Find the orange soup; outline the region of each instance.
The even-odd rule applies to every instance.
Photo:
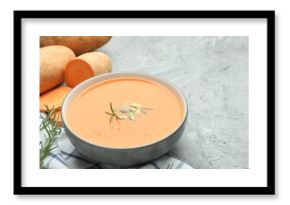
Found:
[[[183,108],[178,96],[167,87],[154,81],[141,78],[140,77],[120,77],[99,82],[88,87],[82,91],[72,100],[67,109],[66,115],[67,123],[70,128],[73,132],[84,140],[97,145],[105,147],[118,148],[126,148],[143,146],[158,141],[167,136],[177,128],[183,119]]]

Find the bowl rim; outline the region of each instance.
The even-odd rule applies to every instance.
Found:
[[[152,75],[139,72],[115,72],[113,73],[107,73],[98,75],[88,79],[82,82],[72,89],[63,101],[62,105],[61,114],[63,125],[64,128],[68,129],[70,133],[74,135],[74,137],[83,142],[96,147],[104,149],[117,150],[125,150],[138,149],[148,147],[161,142],[165,140],[171,136],[181,128],[186,121],[188,113],[188,104],[186,99],[184,95],[178,87],[171,82],[160,77],[156,77]],[[147,79],[163,85],[172,91],[174,91],[174,94],[178,94],[179,99],[178,99],[181,103],[183,107],[183,118],[173,131],[170,132],[165,136],[157,140],[144,145],[129,147],[109,147],[101,145],[95,144],[82,138],[71,129],[68,124],[65,115],[66,108],[69,102],[66,102],[72,97],[69,97],[78,91],[77,95],[84,89],[93,84],[93,82],[100,82],[104,80],[107,80],[120,77],[129,77],[137,77]]]

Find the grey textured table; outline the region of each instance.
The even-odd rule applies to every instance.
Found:
[[[119,72],[123,71],[134,72],[140,72],[161,77],[173,83],[182,90],[188,101],[189,107],[189,115],[185,131],[181,139],[174,149],[169,154],[186,162],[195,168],[248,168],[248,37],[148,37],[118,37],[116,36],[105,46],[100,49],[111,57],[113,64],[113,72]]]

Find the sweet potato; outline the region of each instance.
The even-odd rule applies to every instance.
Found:
[[[69,61],[65,68],[64,75],[66,85],[72,88],[74,87],[85,80],[99,74],[110,72],[112,71],[112,64],[110,59],[105,53],[99,52],[90,52],[79,56],[73,60]]]
[[[47,110],[47,106],[49,109],[53,109],[60,110],[62,103],[66,95],[70,92],[71,88],[67,87],[60,87],[53,89],[45,93],[40,96],[40,112],[44,112]]]
[[[77,56],[82,54],[96,50],[96,49],[101,47],[107,43],[112,37],[110,36],[41,36],[40,39],[40,47],[51,45],[62,45],[67,47],[73,50]]]
[[[40,94],[41,94],[55,87],[64,81],[64,69],[66,65],[71,59],[75,58],[75,56],[74,52],[70,49],[66,47],[62,46],[48,46],[46,47],[40,48]]]

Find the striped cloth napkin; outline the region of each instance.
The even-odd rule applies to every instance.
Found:
[[[72,144],[66,135],[62,127],[62,132],[58,137],[55,143],[56,148],[51,151],[44,161],[44,168],[51,169],[119,169],[123,167],[104,164],[94,163],[88,160],[80,154]],[[193,169],[189,165],[173,157],[165,155],[160,158],[156,160],[150,162],[144,165],[136,167],[129,167],[135,169]],[[46,138],[44,132],[40,132],[40,139],[43,143]]]

